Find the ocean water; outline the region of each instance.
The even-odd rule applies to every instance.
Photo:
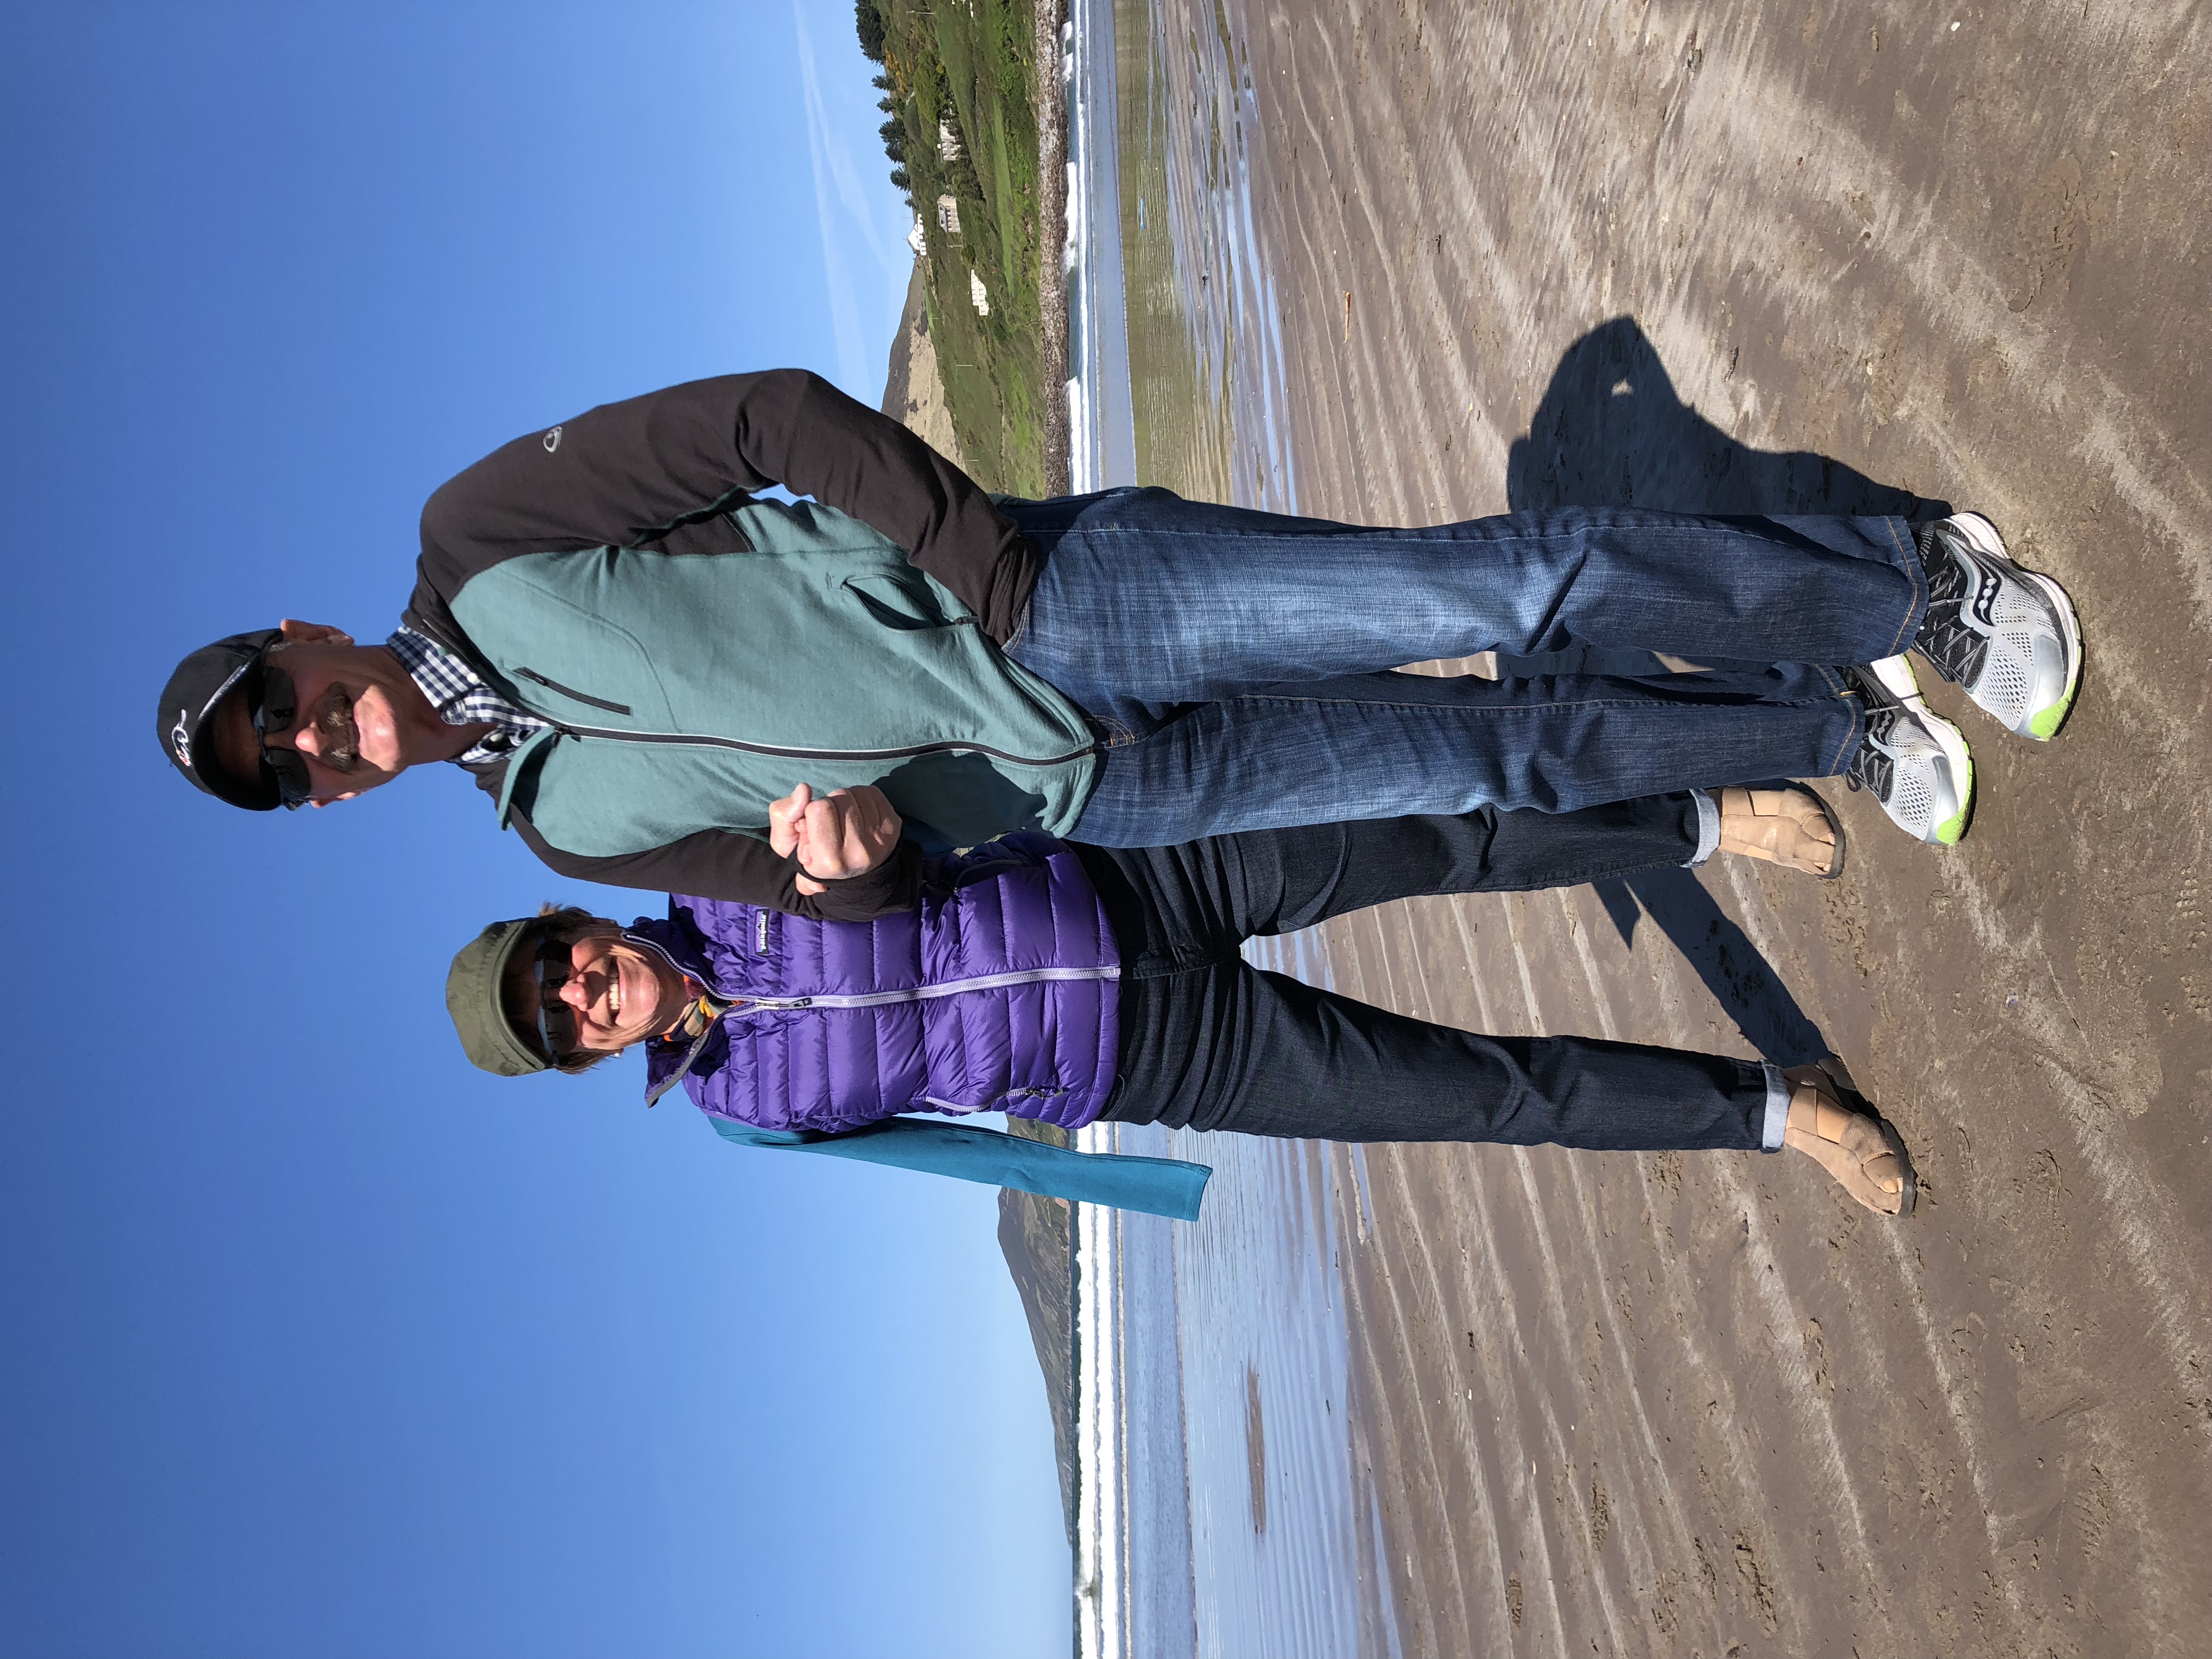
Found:
[[[1371,1212],[1359,1148],[1103,1124],[1079,1133],[1085,1149],[1194,1158],[1215,1169],[1200,1220],[1188,1224],[1085,1206],[1077,1209],[1079,1506],[1077,1627],[1082,1659],[1283,1659],[1396,1654],[1378,1508],[1371,1488],[1356,1479],[1348,1403],[1348,1334],[1339,1289],[1343,1226],[1360,1231]],[[1258,963],[1326,984],[1327,966],[1311,938],[1255,942],[1249,954]]]
[[[1139,432],[1139,453],[1152,459],[1157,481],[1209,498],[1284,513],[1298,510],[1278,282],[1261,254],[1255,217],[1255,171],[1260,123],[1247,52],[1214,0],[1115,0],[1116,98],[1130,343],[1139,380],[1167,388],[1169,398],[1148,404],[1140,383],[1134,406],[1165,433]],[[1212,415],[1212,441],[1186,459],[1181,400]],[[1196,368],[1194,393],[1188,395],[1162,334],[1176,333]]]
[[[1258,254],[1249,133],[1256,131],[1256,107],[1240,49],[1210,5],[1187,15],[1175,0],[1072,0],[1070,51],[1062,61],[1069,106],[1067,272],[1071,313],[1069,386],[1073,487],[1078,493],[1134,482],[1164,484],[1194,497],[1293,513],[1298,505],[1279,302],[1274,279]]]
[[[1085,1148],[1190,1158],[1214,1168],[1202,1218],[1194,1224],[1078,1206],[1079,1468],[1078,1638],[1082,1659],[1296,1659],[1396,1652],[1377,1506],[1356,1476],[1347,1403],[1348,1336],[1339,1287],[1344,1225],[1358,1233],[1370,1212],[1358,1148],[1103,1124],[1079,1133]],[[1249,103],[1230,42],[1210,32],[1180,57],[1158,43],[1186,35],[1155,0],[1073,0],[1064,71],[1069,99],[1070,404],[1076,491],[1141,481],[1280,511],[1297,507],[1272,283],[1254,253],[1248,161],[1239,125]],[[1254,962],[1325,986],[1329,966],[1316,935],[1255,942]]]
[[[1376,1497],[1354,1474],[1354,1444],[1347,1415],[1348,1338],[1339,1288],[1343,1225],[1360,1232],[1371,1212],[1359,1148],[1103,1124],[1079,1133],[1085,1148],[1190,1158],[1214,1167],[1202,1218],[1192,1224],[1082,1206],[1077,1211],[1079,1473],[1078,1632],[1083,1659],[1394,1655],[1397,1651]],[[1328,965],[1311,935],[1295,935],[1252,945],[1255,963],[1326,985]]]

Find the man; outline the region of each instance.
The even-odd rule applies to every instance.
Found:
[[[1847,772],[1919,839],[1954,842],[1972,807],[1972,759],[1957,730],[1926,710],[1902,652],[1911,645],[2015,731],[2048,738],[2071,706],[2081,653],[2071,609],[2056,584],[2013,565],[1989,522],[1971,514],[1917,530],[1898,519],[1718,520],[1629,512],[1559,511],[1418,530],[1370,530],[1187,502],[1157,489],[999,504],[908,431],[802,371],[704,380],[597,410],[508,445],[441,487],[425,507],[416,584],[400,629],[378,647],[305,623],[224,640],[185,659],[162,696],[157,728],[173,763],[201,789],[248,809],[344,800],[431,759],[463,765],[539,857],[564,875],[859,919],[909,903],[922,855],[1024,825],[1109,846],[1163,845],[1244,830],[1494,805],[1561,811],[1688,787]],[[1496,649],[1520,656],[1583,644],[1752,663],[1694,676],[1439,680],[1389,672],[1395,664]],[[809,819],[835,856],[802,870],[768,844],[777,815]],[[813,503],[757,499],[778,483]]]

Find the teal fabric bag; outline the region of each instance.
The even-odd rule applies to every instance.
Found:
[[[972,1126],[893,1117],[846,1133],[766,1130],[716,1115],[709,1119],[721,1136],[740,1145],[819,1153],[887,1164],[1048,1196],[1192,1221],[1197,1218],[1211,1167],[1180,1160],[1125,1155],[1085,1153]]]

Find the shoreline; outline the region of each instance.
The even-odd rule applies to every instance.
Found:
[[[1042,349],[1044,400],[1044,461],[1047,495],[1061,495],[1070,492],[1072,474],[1067,264],[1069,173],[1066,161],[1068,105],[1074,90],[1062,70],[1061,29],[1067,18],[1067,0],[1034,0],[1033,93],[1039,142],[1038,187],[1039,307],[1043,332]]]

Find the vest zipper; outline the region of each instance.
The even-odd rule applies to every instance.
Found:
[[[1119,980],[1119,966],[1087,968],[1052,968],[1016,971],[901,990],[848,995],[824,995],[779,999],[748,999],[723,1013],[724,1022],[760,1010],[791,1010],[810,1008],[859,1008],[938,999],[963,992],[1039,982]],[[648,1108],[675,1086],[696,1062],[715,1026],[710,1025],[693,1043],[680,1064],[646,1099]]]
[[[1020,1087],[1008,1090],[996,1102],[980,1103],[954,1102],[931,1095],[924,1095],[925,1103],[945,1112],[960,1115],[975,1115],[988,1111],[1006,1109],[1002,1103],[1027,1101],[1065,1096],[1072,1091],[1065,1087]]]
[[[866,994],[820,994],[793,998],[750,998],[739,1008],[732,1009],[726,1018],[758,1010],[785,1010],[813,1007],[841,1009],[869,1007],[937,999],[970,991],[985,990],[1034,983],[1119,979],[1118,965],[1091,968],[1049,968],[1012,971],[927,986]]]

